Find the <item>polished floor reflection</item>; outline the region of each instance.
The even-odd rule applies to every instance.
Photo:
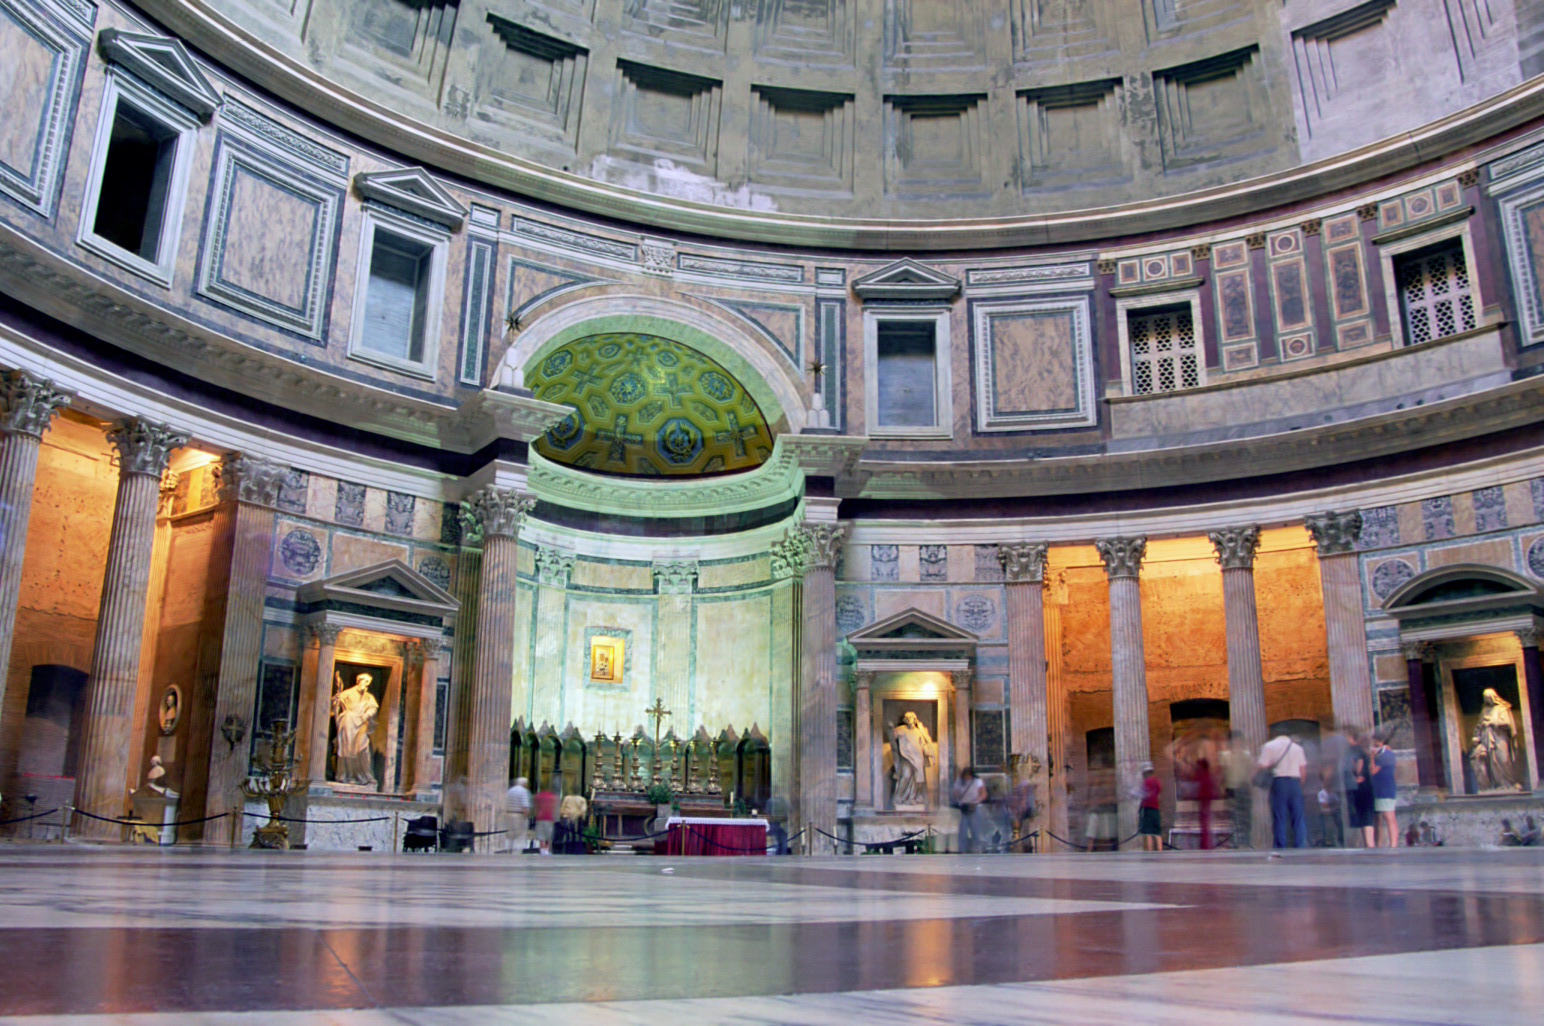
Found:
[[[1531,1022],[1544,1004],[1544,852],[1526,850],[1183,855],[912,857],[808,860],[455,857],[127,850],[19,846],[0,852],[0,1014],[33,1022],[453,1023],[530,1021],[530,1013],[563,1023],[721,1023],[909,1022],[1224,1021]]]

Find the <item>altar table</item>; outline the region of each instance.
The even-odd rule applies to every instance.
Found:
[[[765,854],[768,824],[766,819],[752,818],[670,817],[666,822],[667,834],[663,848],[663,855],[679,855],[740,856]]]

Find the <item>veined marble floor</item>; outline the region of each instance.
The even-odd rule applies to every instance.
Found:
[[[199,851],[15,845],[0,850],[0,1023],[293,1025],[298,1024],[461,1026],[508,1023],[699,1024],[1132,1023],[1527,1023],[1544,1021],[1544,850],[1242,853],[765,859],[563,858]]]

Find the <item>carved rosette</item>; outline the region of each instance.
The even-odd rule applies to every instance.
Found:
[[[1420,661],[1425,662],[1430,652],[1431,644],[1425,641],[1400,641],[1400,652],[1406,662]]]
[[[1115,537],[1095,540],[1095,545],[1103,561],[1109,578],[1138,578],[1141,564],[1145,555],[1146,537]]]
[[[23,371],[15,370],[4,375],[0,382],[0,432],[28,434],[40,438],[50,425],[55,413],[61,408],[70,405],[71,396],[54,388],[50,380],[36,377]]]
[[[477,492],[463,504],[463,520],[481,538],[494,536],[517,537],[520,529],[536,502],[534,497],[521,494],[514,490],[490,485]]]
[[[1210,532],[1208,536],[1216,551],[1218,561],[1222,569],[1252,569],[1260,539],[1259,526],[1228,528]]]
[[[804,525],[800,530],[807,540],[806,570],[820,568],[835,568],[841,549],[849,530],[849,525],[838,523],[817,523]]]
[[[1362,518],[1359,511],[1353,510],[1343,513],[1332,511],[1307,515],[1304,519],[1305,525],[1313,538],[1320,557],[1354,552],[1362,525]]]
[[[1004,578],[1007,583],[1043,583],[1047,560],[1048,543],[1034,543],[1021,542],[1000,545],[998,552],[998,558],[1003,568]]]
[[[659,594],[689,594],[693,592],[698,573],[698,563],[690,561],[681,561],[653,564],[653,571]]]
[[[809,556],[809,538],[798,528],[789,528],[782,540],[773,544],[770,551],[772,576],[775,580],[802,577],[805,571]]]
[[[190,435],[175,430],[166,425],[142,419],[134,419],[109,432],[108,441],[118,450],[121,475],[139,474],[160,478],[167,468],[172,451],[187,444]]]
[[[244,503],[273,507],[277,505],[279,495],[287,475],[287,468],[272,461],[237,453],[226,455],[217,469],[222,501],[234,500]]]
[[[547,547],[537,547],[535,555],[535,561],[539,582],[544,585],[566,587],[575,559],[574,554]]]

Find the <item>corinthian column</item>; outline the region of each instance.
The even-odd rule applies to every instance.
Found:
[[[836,835],[837,789],[837,666],[835,609],[835,564],[849,527],[839,523],[809,523],[791,530],[783,545],[783,558],[799,565],[803,573],[801,671],[797,698],[800,807],[802,826],[814,836],[806,835],[807,851],[829,853],[839,850],[828,835]]]
[[[1431,654],[1431,644],[1421,641],[1401,641],[1401,654],[1406,663],[1411,721],[1416,754],[1418,785],[1423,792],[1432,793],[1440,787],[1443,774],[1443,763],[1433,722],[1435,710],[1429,706],[1426,682],[1427,662]]]
[[[313,788],[325,790],[331,707],[337,643],[343,629],[335,624],[311,623],[306,628],[307,655],[306,662],[310,663],[309,646],[314,641],[317,647],[314,666],[310,667],[311,703],[302,707],[300,736],[304,755],[297,754],[296,759],[306,767],[305,776]]]
[[[58,409],[69,404],[71,397],[54,389],[51,382],[20,371],[11,371],[0,378],[0,709],[3,703],[25,554],[25,548],[41,438]]]
[[[465,705],[469,717],[465,730],[456,735],[467,743],[464,755],[452,761],[466,765],[466,785],[452,809],[453,818],[472,820],[476,831],[494,830],[507,786],[516,613],[516,559],[519,527],[536,502],[533,497],[523,496],[513,490],[488,486],[469,499],[468,508],[483,530],[483,555],[469,700]]]
[[[1362,526],[1361,514],[1355,510],[1345,513],[1330,512],[1308,515],[1304,524],[1312,536],[1318,552],[1327,636],[1327,646],[1333,714],[1338,728],[1370,729],[1373,723],[1372,692],[1362,596],[1355,546]]]
[[[1027,778],[1038,770],[1044,771],[1035,786],[1037,808],[1047,809],[1049,798],[1047,786],[1050,774],[1046,647],[1044,605],[1044,577],[1048,548],[1047,543],[1015,543],[999,547],[999,559],[1004,570],[1010,685],[1011,752],[1019,772]]]
[[[433,783],[432,760],[437,692],[441,656],[444,649],[444,642],[441,638],[430,637],[409,643],[410,661],[416,664],[418,671],[419,691],[417,708],[412,711],[412,787],[418,800],[431,800]]]
[[[139,664],[161,477],[174,450],[187,443],[189,436],[148,420],[131,420],[107,435],[119,454],[120,478],[113,518],[89,681],[74,805],[79,809],[98,816],[121,818],[126,810],[130,753],[134,735],[132,716]],[[123,827],[80,816],[71,825],[78,837],[119,840]]]
[[[1121,842],[1136,834],[1138,801],[1129,795],[1141,778],[1141,765],[1151,757],[1139,573],[1146,546],[1145,537],[1097,539],[1095,543],[1108,575],[1112,665],[1113,712],[1119,809],[1118,835]]]
[[[1240,735],[1249,752],[1257,754],[1267,739],[1267,723],[1253,566],[1259,543],[1259,527],[1249,526],[1215,531],[1209,534],[1222,570],[1229,691],[1230,727]],[[1257,848],[1268,847],[1270,832],[1268,795],[1260,789],[1251,788],[1253,809],[1250,844]]]
[[[219,659],[219,672],[214,711],[209,722],[221,725],[229,715],[248,720],[255,707],[263,632],[262,616],[274,528],[274,511],[287,469],[273,462],[235,453],[224,458],[220,470],[222,500],[234,502],[232,552]],[[238,787],[248,774],[250,745],[210,745],[207,791],[203,816],[233,813],[225,819],[212,822],[204,831],[204,839],[230,844],[240,837],[243,797]],[[255,722],[249,726],[254,733],[269,725]]]
[[[1524,686],[1529,699],[1531,726],[1533,743],[1529,746],[1534,764],[1532,783],[1535,794],[1544,791],[1544,755],[1539,752],[1540,745],[1544,743],[1544,665],[1539,648],[1541,633],[1537,626],[1529,626],[1517,631],[1524,665]]]

